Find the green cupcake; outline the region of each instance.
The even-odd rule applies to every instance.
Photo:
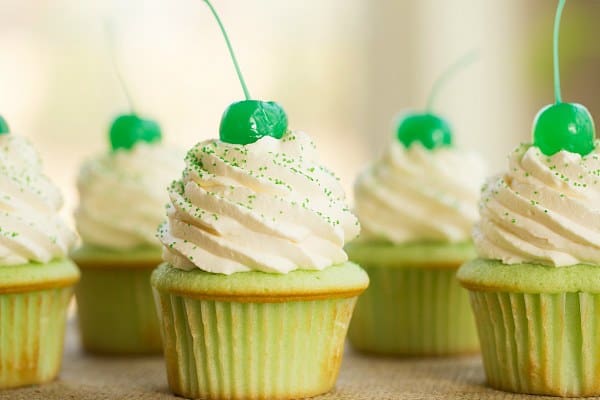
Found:
[[[168,199],[164,191],[181,167],[181,155],[176,151],[160,143],[160,131],[156,123],[131,115],[117,117],[111,128],[110,134],[112,150],[84,163],[78,178],[80,203],[75,215],[76,224],[84,244],[72,253],[72,257],[82,271],[82,279],[76,290],[80,331],[84,348],[89,352],[111,354],[132,354],[157,353],[162,350],[159,326],[149,281],[151,272],[162,262],[160,244],[155,237],[156,226],[161,222],[165,203]]]
[[[482,347],[483,361],[488,382],[492,387],[512,392],[570,397],[600,395],[600,324],[600,182],[600,142],[596,141],[594,122],[588,110],[580,104],[563,102],[561,98],[558,61],[559,23],[566,0],[559,0],[554,29],[554,53],[555,103],[546,106],[539,111],[533,123],[533,144],[523,143],[509,155],[508,172],[489,180],[483,189],[480,205],[480,220],[472,233],[479,258],[464,265],[458,273],[459,281],[469,290]]]
[[[596,378],[600,372],[600,360],[597,356],[600,343],[597,333],[600,328],[600,244],[600,215],[597,204],[600,193],[597,173],[600,169],[600,153],[596,149],[584,156],[566,150],[547,157],[537,146],[521,145],[510,155],[509,172],[489,182],[484,189],[481,204],[481,219],[473,233],[480,259],[469,262],[460,269],[458,276],[463,286],[469,289],[478,327],[488,384],[496,388],[513,392],[564,396],[594,396],[600,394],[600,384]]]
[[[0,125],[0,201],[3,211],[0,216],[0,344],[0,389],[50,382],[58,375],[61,365],[67,307],[71,299],[74,285],[79,278],[79,271],[65,256],[75,240],[75,236],[66,226],[58,214],[62,204],[62,198],[58,190],[42,172],[40,159],[31,145],[22,137],[3,131]]]
[[[346,205],[344,192],[337,177],[319,163],[315,145],[306,133],[288,130],[288,116],[278,103],[251,99],[222,23],[209,0],[205,0],[223,32],[247,100],[232,103],[225,111],[220,122],[219,140],[208,140],[194,146],[185,157],[186,166],[179,180],[173,182],[168,191],[167,221],[158,229],[158,237],[164,246],[163,257],[165,261],[151,276],[161,322],[168,381],[171,390],[178,395],[209,400],[265,399],[284,400],[315,396],[328,392],[335,385],[343,354],[345,337],[357,297],[368,285],[368,277],[360,267],[349,262],[343,244],[359,235],[359,223]]]
[[[212,139],[197,145],[189,151],[181,180],[174,182],[169,189],[171,201],[167,209],[168,220],[159,230],[158,235],[164,246],[165,263],[153,273],[152,282],[162,323],[162,328],[169,386],[173,392],[184,397],[210,399],[290,399],[314,396],[329,391],[336,381],[342,357],[345,337],[357,296],[368,286],[368,276],[357,265],[348,262],[343,248],[345,241],[358,235],[358,223],[345,204],[343,191],[335,176],[319,164],[314,145],[305,133],[288,131],[279,139],[267,135],[245,146]]]
[[[406,141],[407,129],[417,138],[423,127],[411,126],[413,119],[441,121],[430,115],[421,117],[410,115],[401,120],[398,130],[398,140],[393,139],[382,157],[363,171],[355,184],[355,209],[363,229],[361,237],[346,247],[350,259],[363,267],[369,275],[371,283],[369,288],[357,303],[355,315],[349,331],[350,342],[358,350],[380,354],[408,356],[438,356],[476,352],[478,348],[477,336],[469,305],[468,296],[455,279],[455,273],[459,266],[474,256],[474,249],[470,239],[470,231],[477,215],[476,205],[484,170],[483,163],[477,156],[459,150],[444,141],[427,148],[429,142],[423,139]]]

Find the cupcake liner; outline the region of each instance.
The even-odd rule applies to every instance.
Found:
[[[76,289],[79,323],[83,347],[87,351],[95,353],[114,354],[135,354],[160,353],[162,349],[159,324],[150,283],[150,277],[155,263],[149,267],[123,268],[95,267],[83,267],[81,280]]]
[[[73,292],[72,287],[59,288],[18,293],[10,293],[0,294],[0,389],[10,388],[47,382],[53,380],[57,376],[61,364],[67,307]]]
[[[216,399],[292,399],[312,396],[327,392],[332,388],[337,377],[342,357],[344,340],[357,297],[267,303],[218,301],[194,298],[155,291],[156,300],[162,319],[162,328],[169,385],[176,394],[191,398]]]
[[[380,266],[370,266],[363,263],[362,267],[367,271],[370,279],[370,286],[358,301],[348,335],[351,343],[357,350],[390,355],[419,356],[438,356],[478,352],[479,348],[477,333],[469,302],[468,292],[460,286],[455,277],[456,269],[448,268],[438,269]]]
[[[600,395],[600,306],[600,294],[584,293],[519,293],[471,291],[471,298],[482,346],[483,360],[488,382],[492,387],[510,392],[563,396],[591,396]]]

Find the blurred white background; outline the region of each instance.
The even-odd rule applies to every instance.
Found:
[[[461,55],[474,48],[480,49],[480,60],[460,74],[442,91],[436,110],[453,122],[457,144],[480,152],[490,161],[490,171],[502,170],[507,152],[519,142],[529,140],[532,118],[542,105],[552,102],[551,33],[555,1],[405,0],[212,0],[225,22],[253,97],[281,102],[287,110],[291,128],[308,131],[316,140],[324,163],[338,173],[348,191],[358,170],[381,151],[391,137],[394,117],[405,108],[422,109],[434,79]],[[114,116],[129,110],[112,67],[102,21],[111,18],[116,29],[118,60],[140,114],[160,121],[167,141],[186,148],[201,140],[217,136],[221,114],[227,105],[243,96],[217,25],[201,0],[37,0],[0,0],[0,113],[6,117],[13,131],[29,136],[43,156],[47,173],[64,189],[68,215],[76,204],[75,179],[82,159],[108,150],[107,129]],[[562,36],[563,94],[566,101],[580,101],[600,116],[600,23],[600,0],[571,0],[564,11]]]

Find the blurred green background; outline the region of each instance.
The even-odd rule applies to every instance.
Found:
[[[453,122],[458,145],[479,151],[490,161],[490,171],[502,170],[507,152],[519,142],[529,140],[532,119],[540,107],[553,101],[551,37],[556,1],[406,0],[213,0],[228,29],[252,94],[257,98],[280,101],[287,110],[292,128],[307,131],[315,138],[324,163],[337,172],[348,190],[358,169],[383,149],[392,134],[393,118],[402,110],[422,108],[433,81],[449,65],[472,48],[480,49],[481,60],[457,76],[440,95],[437,110]],[[64,189],[68,214],[76,204],[75,178],[82,159],[107,149],[107,128],[114,115],[127,111],[127,103],[112,68],[102,20],[112,20],[117,36],[116,52],[139,113],[160,120],[168,142],[187,148],[201,140],[216,136],[221,113],[228,104],[243,97],[223,40],[206,6],[199,0],[56,0],[50,1],[0,0],[0,110],[15,131],[29,137],[42,154],[48,174]],[[569,0],[563,18],[561,47],[563,99],[584,103],[597,118],[600,114],[600,0]]]

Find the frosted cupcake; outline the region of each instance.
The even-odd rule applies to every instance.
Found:
[[[354,347],[363,351],[385,354],[417,356],[433,356],[477,352],[478,346],[476,331],[470,310],[467,292],[460,287],[454,275],[460,265],[475,256],[470,233],[477,216],[477,202],[480,186],[484,178],[484,163],[477,155],[453,147],[450,128],[444,120],[432,114],[410,114],[400,119],[396,136],[389,143],[382,157],[366,168],[358,177],[355,186],[355,209],[362,226],[361,238],[346,247],[351,260],[361,265],[369,274],[371,285],[358,302],[354,318],[349,330],[349,339]]]
[[[345,195],[335,175],[320,164],[313,141],[305,133],[289,131],[287,115],[278,103],[251,99],[242,76],[237,70],[247,99],[231,104],[222,116],[219,132],[220,140],[209,140],[198,144],[188,152],[182,177],[170,186],[166,221],[159,229],[158,236],[163,245],[164,262],[151,277],[161,321],[169,386],[175,394],[190,398],[217,399],[293,399],[315,396],[329,391],[335,383],[341,362],[347,329],[357,297],[368,286],[368,277],[360,267],[348,261],[342,246],[359,234],[359,223],[345,203]],[[210,2],[205,0],[219,23],[237,67],[225,30]]]
[[[342,245],[358,233],[358,223],[344,203],[344,193],[335,176],[319,164],[313,143],[305,133],[287,131],[280,137],[264,136],[252,144],[242,145],[213,140],[198,144],[188,154],[182,179],[173,183],[169,191],[171,202],[168,208],[168,220],[158,232],[164,247],[164,263],[153,275],[152,283],[156,290],[158,305],[162,313],[165,353],[169,383],[174,393],[187,397],[212,399],[273,398],[281,399],[306,397],[326,392],[333,387],[340,365],[346,332],[357,296],[367,287],[367,275],[356,265],[348,262]],[[235,102],[234,108],[244,104]]]
[[[71,255],[82,270],[82,279],[76,290],[83,347],[88,351],[104,353],[149,353],[161,351],[160,334],[149,281],[151,272],[161,261],[160,243],[156,240],[155,232],[164,215],[164,206],[168,200],[164,190],[178,174],[182,166],[181,153],[162,144],[160,130],[156,123],[131,115],[118,117],[113,124],[110,133],[112,150],[83,163],[78,179],[80,202],[75,214],[76,224],[84,244]]]
[[[490,181],[484,190],[481,205],[481,220],[474,233],[479,258],[462,267],[458,276],[464,286],[469,289],[478,325],[488,383],[496,388],[515,392],[567,396],[591,396],[600,394],[600,385],[596,377],[600,370],[600,360],[596,355],[600,345],[597,333],[599,329],[600,279],[600,213],[598,209],[600,157],[597,142],[595,149],[585,156],[564,150],[550,156],[543,153],[538,146],[523,144],[511,154],[508,172]]]
[[[565,396],[600,396],[600,336],[600,207],[600,143],[595,140],[594,122],[587,109],[579,104],[562,102],[557,78],[556,85],[556,103],[543,108],[536,117],[533,127],[533,144],[521,144],[510,154],[508,171],[490,180],[484,188],[480,208],[481,219],[473,234],[479,258],[461,267],[457,277],[470,292],[482,347],[483,360],[488,383],[495,388],[521,393]],[[555,27],[555,59],[558,59],[558,23],[564,2],[560,0]],[[557,63],[554,77],[559,76]]]
[[[0,351],[0,389],[43,383],[53,380],[58,374],[61,364],[67,307],[72,296],[73,288],[79,277],[78,269],[67,257],[68,250],[75,241],[75,236],[58,215],[63,202],[59,189],[43,174],[40,158],[29,142],[21,136],[9,134],[7,124],[0,117],[0,202],[2,210],[0,217],[0,337],[2,344]]]

